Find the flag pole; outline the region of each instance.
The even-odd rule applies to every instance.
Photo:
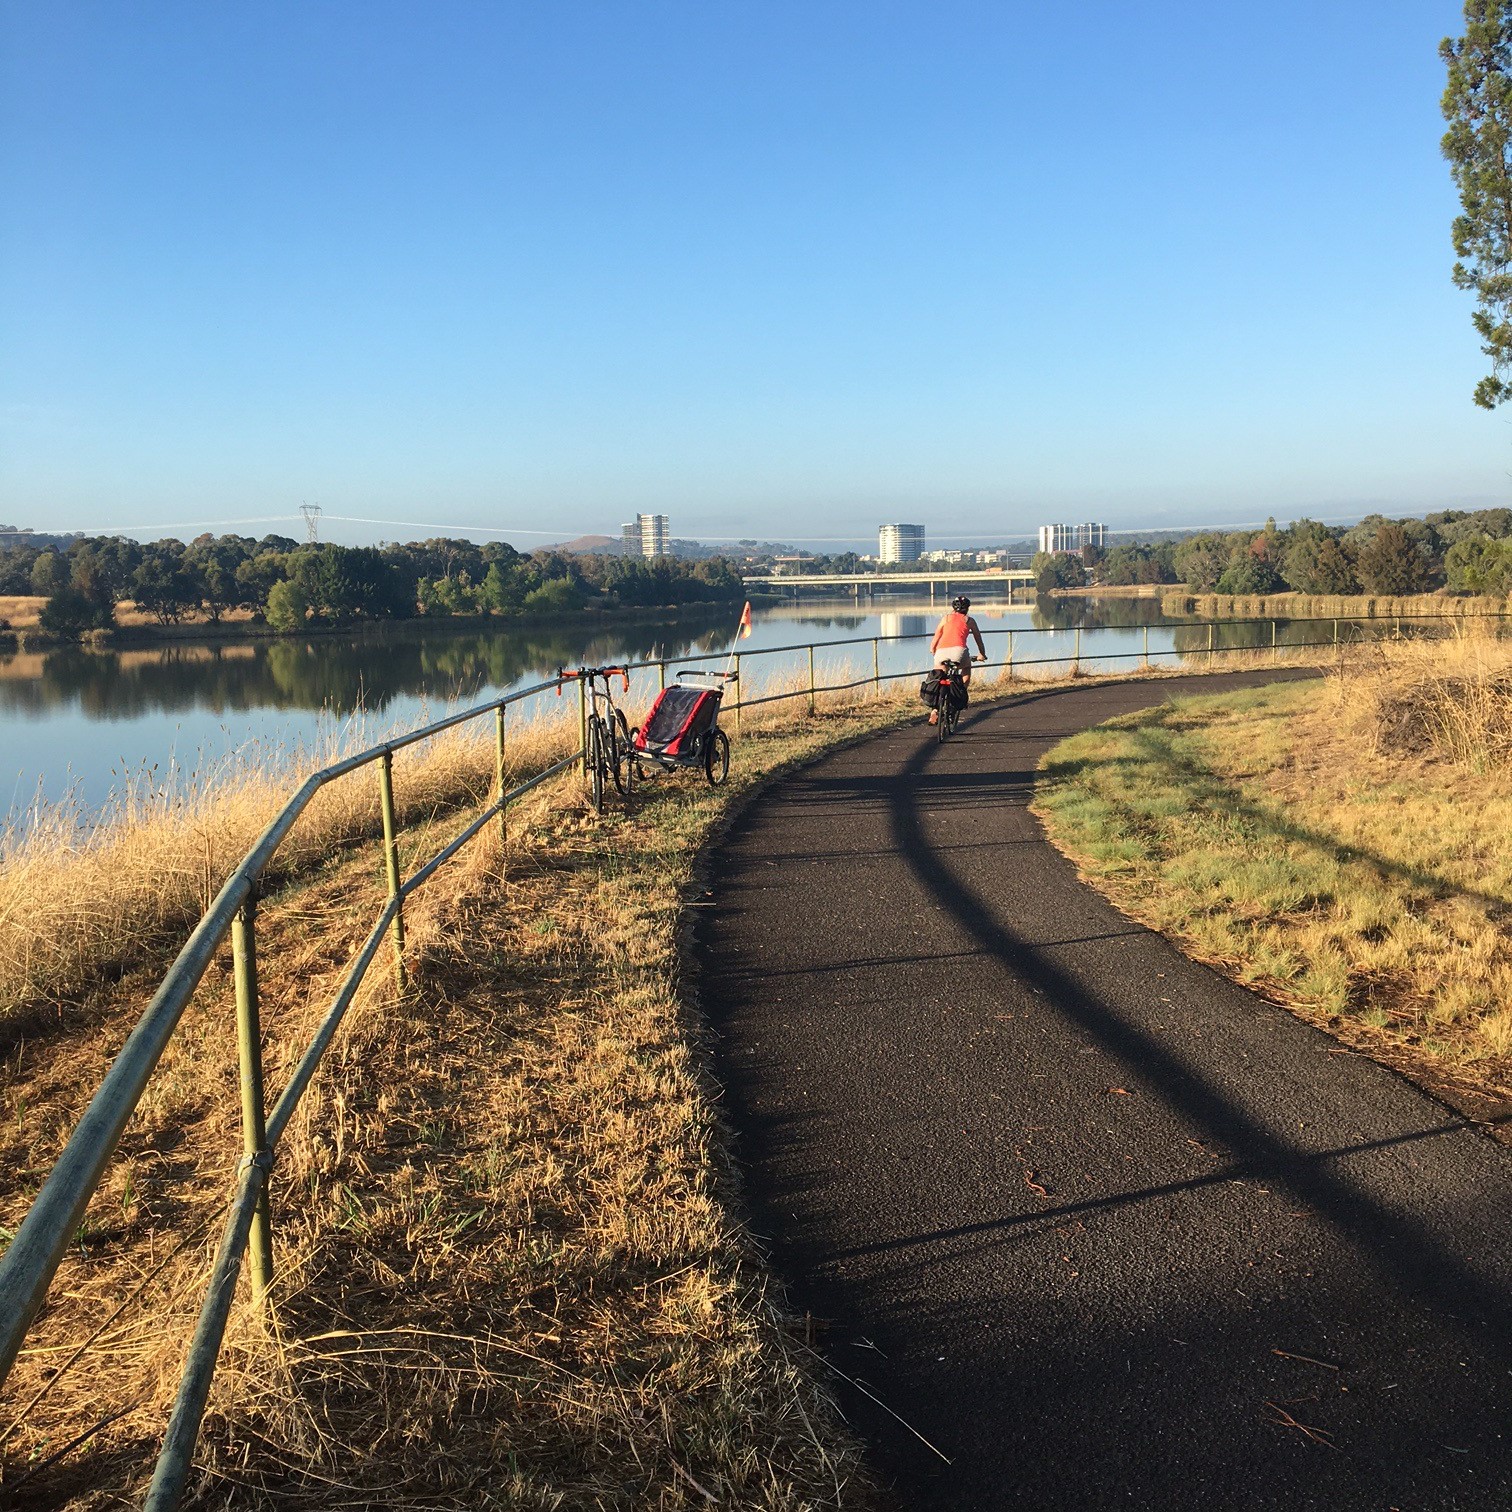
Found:
[[[738,650],[738,644],[741,639],[749,637],[752,627],[752,612],[751,605],[748,600],[744,605],[731,646],[723,676],[728,680],[732,673]]]

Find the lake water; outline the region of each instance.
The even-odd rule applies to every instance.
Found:
[[[130,780],[183,781],[218,767],[252,742],[294,752],[327,750],[334,740],[373,742],[459,707],[541,681],[561,666],[712,657],[705,665],[720,666],[732,643],[733,614],[596,628],[452,630],[437,624],[389,624],[346,636],[201,642],[101,651],[68,648],[0,654],[0,811],[22,813],[35,802],[73,798],[88,810],[104,804]],[[911,637],[881,641],[877,654],[883,676],[922,668],[940,606],[888,599],[884,609],[861,601],[817,601],[757,611],[751,637],[741,642],[743,695],[748,698],[807,677],[807,653],[760,655],[771,648],[812,641],[832,648],[815,656],[819,683],[872,675],[871,637]],[[1082,666],[1097,670],[1137,666],[1147,639],[1152,662],[1169,662],[1207,645],[1208,628],[1164,620],[1157,599],[1066,599],[1028,606],[978,600],[972,609],[987,635],[990,660],[1000,665],[1012,634],[1016,669],[1029,676],[1064,671],[1064,663],[1035,669],[1030,660],[1071,656],[1079,630]],[[656,694],[655,671],[634,681],[628,705],[636,718]],[[1262,644],[1258,630],[1219,625],[1219,645]],[[834,643],[854,639],[867,644],[842,648]]]

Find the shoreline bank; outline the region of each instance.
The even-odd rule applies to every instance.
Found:
[[[1194,593],[1186,589],[1166,589],[1160,598],[1163,615],[1204,619],[1247,618],[1303,619],[1313,617],[1334,618],[1488,617],[1512,613],[1512,599],[1489,596],[1453,596],[1446,594],[1380,595],[1310,595],[1293,592],[1259,595],[1225,595],[1213,593]]]

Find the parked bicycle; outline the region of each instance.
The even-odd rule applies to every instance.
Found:
[[[602,813],[605,791],[610,784],[629,802],[638,772],[631,757],[632,744],[630,728],[624,712],[614,703],[611,681],[614,677],[622,678],[622,693],[629,693],[629,672],[625,666],[560,670],[557,675],[563,682],[581,680],[586,685],[588,706],[584,732],[584,758],[589,784],[590,801],[596,813]]]

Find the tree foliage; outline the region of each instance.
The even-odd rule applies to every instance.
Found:
[[[581,609],[659,608],[702,603],[738,603],[744,592],[741,573],[728,559],[637,558],[544,551],[525,555],[506,543],[444,538],[374,547],[300,543],[283,536],[200,535],[188,544],[169,538],[142,544],[122,537],[76,537],[64,547],[7,544],[0,532],[0,594],[40,595],[50,600],[43,627],[63,634],[110,626],[117,601],[129,600],[164,626],[200,617],[216,622],[232,610],[246,611],[282,631],[294,631],[308,623],[343,624],[366,620],[464,615],[540,618],[569,614]]]
[[[1512,510],[1500,507],[1471,512],[1448,509],[1398,521],[1373,513],[1346,529],[1303,518],[1280,530],[1272,520],[1261,531],[1197,533],[1174,545],[1174,576],[1195,592],[1266,594],[1289,590],[1319,595],[1420,593],[1446,587],[1452,592],[1506,593],[1501,563],[1512,550]],[[1124,548],[1117,548],[1108,555],[1108,566]],[[1099,582],[1117,581],[1100,573]]]
[[[1482,534],[1460,538],[1450,547],[1445,560],[1447,584],[1451,591],[1495,595],[1512,594],[1512,539],[1497,539]]]
[[[1041,553],[1035,554],[1030,567],[1035,574],[1036,591],[1042,593],[1052,593],[1060,589],[1082,587],[1087,583],[1087,575],[1082,555],[1075,553]]]
[[[1432,585],[1433,563],[1418,541],[1413,538],[1399,522],[1386,521],[1374,534],[1369,543],[1359,553],[1357,569],[1363,588],[1369,593],[1395,595],[1422,592]]]
[[[1479,305],[1472,318],[1492,370],[1474,389],[1474,403],[1490,410],[1512,396],[1507,376],[1512,366],[1512,156],[1512,0],[1465,0],[1465,36],[1443,39],[1439,52],[1449,71],[1441,108],[1450,126],[1441,141],[1463,208],[1451,226],[1456,259],[1452,276],[1457,287],[1474,293]]]

